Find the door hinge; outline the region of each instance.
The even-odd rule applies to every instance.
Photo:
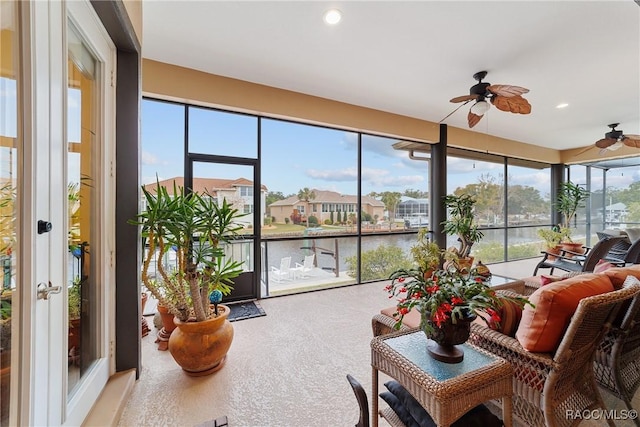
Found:
[[[115,85],[115,75],[114,70],[111,70],[111,80],[110,78],[111,87],[114,87]]]
[[[114,251],[112,250],[110,250],[110,267],[113,268],[114,264]]]
[[[112,359],[113,359],[114,355],[114,342],[112,339],[109,344],[109,358]]]
[[[113,161],[110,161],[110,177],[114,177],[114,166]]]

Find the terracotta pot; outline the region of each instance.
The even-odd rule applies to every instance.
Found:
[[[200,322],[191,321],[182,323],[179,319],[173,319],[177,327],[169,339],[169,350],[174,359],[188,375],[195,376],[208,375],[222,368],[233,339],[234,330],[232,325],[227,319],[230,309],[224,305],[218,305],[219,315],[217,317]]]
[[[559,255],[561,251],[562,247],[563,246],[557,245],[555,247],[551,248],[546,248],[545,251],[551,254]],[[552,255],[549,255],[547,259],[549,260],[553,260],[557,259],[557,257]]]
[[[582,247],[584,243],[576,242],[562,242],[561,245],[562,248],[575,253],[584,254],[586,250]],[[573,254],[567,253],[566,256],[569,257],[573,257]]]
[[[157,335],[156,343],[158,344],[158,350],[163,351],[168,350],[168,343],[169,339],[173,332],[176,328],[174,321],[174,315],[170,313],[168,308],[159,304],[157,306],[157,310],[160,316],[163,325]]]
[[[168,308],[164,306],[158,304],[157,310],[160,314],[162,320],[163,328],[164,332],[168,335],[172,333],[176,329],[176,325],[174,322],[174,314],[170,313]]]
[[[462,272],[469,272],[473,264],[474,259],[475,258],[470,256],[470,257],[463,258],[459,258],[457,262],[459,271]]]

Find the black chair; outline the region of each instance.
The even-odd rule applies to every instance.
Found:
[[[370,427],[369,413],[369,409],[367,396],[365,391],[361,384],[353,377],[349,374],[347,374],[347,379],[352,388],[357,400],[360,410],[360,417],[358,422],[354,427]]]
[[[626,238],[619,236],[609,236],[599,240],[592,248],[588,248],[584,255],[561,248],[560,254],[553,254],[542,250],[543,258],[536,266],[533,275],[536,276],[539,268],[550,268],[551,275],[556,268],[568,272],[591,272],[600,260],[606,257],[612,247],[617,243]]]
[[[629,264],[640,264],[640,239],[639,239],[629,245],[626,251],[619,253],[612,251],[604,258],[613,264],[623,266]]]

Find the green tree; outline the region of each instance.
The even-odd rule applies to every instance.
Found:
[[[403,195],[409,197],[417,199],[424,199],[428,198],[428,192],[415,189],[406,189]]]
[[[297,198],[299,199],[306,202],[307,204],[307,208],[309,208],[308,204],[310,200],[314,200],[316,197],[316,193],[312,190],[307,187],[306,187],[298,191]],[[308,215],[306,215],[307,221],[307,225],[306,223],[307,229],[309,226]]]
[[[361,277],[361,281],[366,281],[388,279],[391,273],[399,269],[408,269],[412,267],[412,263],[400,247],[381,244],[375,249],[361,253],[361,268],[360,273]],[[357,267],[357,256],[346,257],[346,262],[348,270],[348,274],[355,278]]]
[[[503,192],[503,186],[496,183],[497,178],[490,174],[481,174],[478,179],[478,183],[469,184],[464,187],[459,187],[453,192],[457,197],[466,194],[471,196],[476,200],[475,209],[475,214],[484,219],[484,223],[494,223],[497,217],[502,217],[504,203]]]
[[[385,204],[385,208],[388,212],[390,221],[392,223],[395,218],[395,210],[397,206],[401,200],[402,194],[398,192],[392,192],[386,191],[381,193],[377,193],[381,201]]]
[[[544,201],[538,189],[530,186],[516,185],[510,185],[508,188],[508,199],[509,213],[528,216],[534,214],[549,213],[549,204]]]
[[[282,192],[275,192],[271,191],[266,193],[265,202],[267,207],[271,204],[277,201],[282,200],[286,198],[283,194]]]

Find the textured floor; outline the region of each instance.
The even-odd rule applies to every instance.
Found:
[[[358,419],[358,405],[346,378],[348,372],[364,386],[371,403],[371,371],[370,364],[371,316],[391,303],[383,290],[384,282],[261,300],[266,316],[234,322],[234,340],[223,369],[206,377],[194,378],[184,375],[169,353],[156,350],[155,329],[143,339],[143,372],[123,413],[119,426],[179,426],[192,427],[227,415],[230,427],[270,426],[299,427],[354,426]],[[493,273],[516,277],[530,276],[536,261],[528,261],[490,266]],[[617,409],[623,407],[614,399],[610,399]],[[640,392],[634,401],[640,409]],[[592,421],[581,426],[600,426]],[[380,375],[380,385],[388,378]]]

